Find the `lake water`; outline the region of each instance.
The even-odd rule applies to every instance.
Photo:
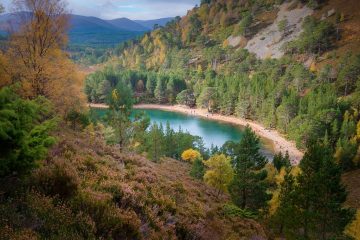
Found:
[[[212,145],[220,147],[227,141],[231,140],[237,142],[241,140],[243,132],[243,127],[227,123],[217,121],[180,113],[160,110],[146,109],[133,109],[134,113],[141,111],[145,112],[150,118],[152,123],[157,122],[155,123],[161,124],[165,127],[167,122],[169,122],[171,128],[177,131],[181,127],[182,130],[191,133],[189,134],[200,136],[204,140],[205,147],[210,148]],[[271,159],[273,155],[273,151],[272,142],[266,139],[261,139],[262,149],[262,153]],[[94,109],[95,114],[100,117],[105,115],[107,110],[105,109]]]

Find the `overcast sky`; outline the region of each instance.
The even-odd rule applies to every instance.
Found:
[[[99,17],[105,19],[111,19],[125,17],[135,20],[143,20],[167,17],[184,16],[187,11],[191,9],[197,4],[199,4],[200,0],[67,0],[69,10],[74,14]],[[11,0],[0,0],[8,10],[10,5]]]

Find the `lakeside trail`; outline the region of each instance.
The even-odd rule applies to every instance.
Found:
[[[214,114],[210,113],[205,109],[193,109],[186,106],[181,105],[177,105],[169,106],[171,105],[148,104],[139,104],[134,106],[134,108],[139,109],[155,109],[167,111],[177,112],[193,116],[201,117],[207,119],[225,122],[241,126],[249,125],[256,134],[261,137],[272,141],[275,153],[281,151],[284,155],[287,150],[293,165],[298,165],[304,154],[296,147],[295,143],[287,139],[276,130],[270,130],[266,128],[260,124],[256,122],[239,118],[232,116],[226,116],[218,114]],[[89,104],[89,107],[98,108],[108,108],[108,106],[104,104]]]

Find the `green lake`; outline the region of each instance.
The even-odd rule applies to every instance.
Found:
[[[180,126],[183,131],[186,131],[193,135],[196,135],[202,137],[206,148],[210,148],[212,145],[220,147],[227,141],[231,140],[234,141],[240,141],[243,131],[243,127],[236,125],[217,121],[180,113],[160,110],[146,109],[134,109],[133,114],[137,112],[142,111],[146,113],[150,118],[152,123],[155,122],[161,124],[165,127],[166,123],[169,122],[171,128],[178,132]],[[262,147],[262,153],[269,158],[272,158],[273,154],[273,149],[271,141],[266,139],[261,139]],[[107,109],[93,109],[94,113],[99,117],[103,117],[106,113]]]

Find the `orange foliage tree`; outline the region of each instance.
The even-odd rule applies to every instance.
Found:
[[[19,22],[19,26],[15,28],[17,30],[12,32],[9,44],[9,48],[5,55],[9,64],[4,61],[4,68],[11,79],[10,83],[20,83],[22,96],[31,99],[40,96],[44,96],[51,100],[60,111],[65,113],[70,109],[80,105],[83,98],[79,98],[82,86],[82,76],[77,73],[76,67],[70,60],[66,52],[63,50],[67,43],[68,16],[66,10],[66,3],[62,0],[19,0],[14,2],[17,12]]]

